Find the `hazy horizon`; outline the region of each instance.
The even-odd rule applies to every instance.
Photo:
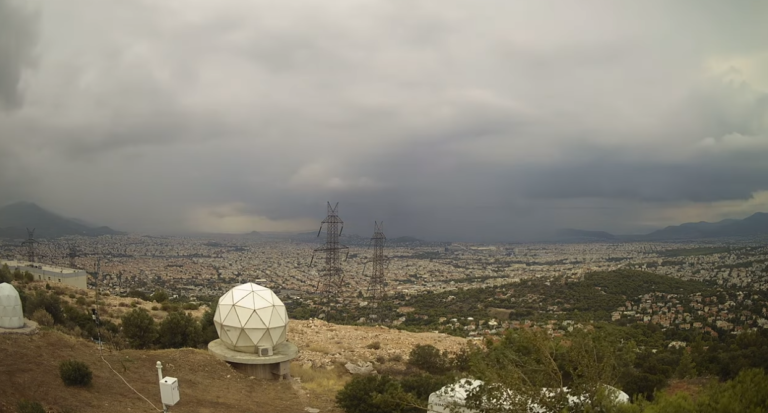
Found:
[[[257,0],[190,1],[0,0],[0,206],[14,201],[30,201],[59,214],[138,233],[316,232],[328,202],[339,202],[346,232],[367,236],[373,231],[373,220],[385,222],[387,235],[408,235],[431,240],[531,241],[564,227],[621,234],[644,233],[670,225],[744,217],[768,210],[768,29],[768,3],[701,1],[622,3],[603,1],[488,2],[349,0],[279,3]]]

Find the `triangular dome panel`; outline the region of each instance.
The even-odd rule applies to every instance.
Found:
[[[263,329],[245,329],[244,331],[249,337],[254,344],[259,344],[267,330]]]
[[[270,328],[275,327],[280,327],[285,325],[284,321],[282,319],[279,315],[277,309],[274,307],[272,307],[272,314],[271,319],[269,325]]]
[[[276,310],[277,308],[278,313],[283,321],[287,324],[289,320],[288,319],[287,313],[286,309],[284,305],[275,306]]]
[[[252,291],[248,290],[249,291],[236,289],[232,291],[233,295],[233,299],[235,303],[236,304],[237,304],[242,300],[252,294]]]
[[[234,307],[238,315],[240,326],[244,326],[247,323],[254,313],[254,310],[250,308],[245,308],[237,305]]]
[[[272,306],[272,304],[263,297],[262,293],[258,292],[254,292],[253,294],[254,304],[254,308],[257,309],[268,307]]]
[[[254,346],[254,344],[247,333],[241,333],[239,336],[238,340],[235,345],[238,346],[243,346],[245,347],[250,346]]]
[[[263,329],[268,327],[266,325],[258,314],[254,312],[254,313],[246,323],[243,328],[261,328]]]
[[[224,330],[226,334],[227,340],[229,343],[234,345],[237,341],[241,332],[242,332],[242,329],[235,327],[226,327],[226,326],[222,329]]]
[[[261,308],[256,310],[256,312],[266,326],[269,326],[270,324],[273,308],[271,307],[267,307],[265,308]]]
[[[230,305],[234,304],[233,297],[233,292],[234,291],[230,290],[222,296],[219,300],[219,304],[226,304]]]
[[[268,329],[272,338],[274,345],[278,344],[280,342],[279,339],[281,336],[285,331],[285,327],[278,327],[274,328]]]
[[[240,327],[241,325],[236,311],[230,311],[228,315],[224,319],[223,324],[229,326],[231,326]]]
[[[219,316],[219,320],[222,322],[226,319],[230,312],[230,311],[233,306],[231,305],[220,304],[217,308]]]
[[[274,347],[274,342],[270,334],[269,335],[269,330],[264,330],[265,332],[260,341],[256,344],[260,345]]]
[[[263,298],[272,305],[274,304],[273,294],[271,290],[266,290],[268,291],[264,291],[260,292],[261,297]]]

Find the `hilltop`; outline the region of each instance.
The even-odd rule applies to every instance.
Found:
[[[155,363],[160,360],[165,366],[164,375],[179,378],[182,401],[173,411],[200,412],[240,411],[247,412],[305,412],[306,407],[318,408],[322,412],[340,412],[334,401],[335,393],[352,377],[343,367],[344,363],[373,362],[376,368],[402,369],[410,351],[416,344],[431,344],[442,350],[457,351],[466,344],[466,339],[435,333],[414,333],[379,327],[341,326],[318,320],[291,320],[287,338],[299,347],[300,355],[290,366],[294,380],[280,382],[262,381],[248,378],[211,355],[204,349],[156,350],[114,350],[108,341],[103,356],[131,385],[157,405],[158,394]],[[152,412],[151,406],[130,390],[99,356],[98,349],[92,341],[74,337],[63,326],[57,325],[32,336],[0,335],[0,354],[4,355],[0,368],[0,412],[15,412],[16,403],[22,399],[37,400],[54,411],[76,411],[82,413],[109,411],[127,411]],[[120,322],[120,316],[137,307],[146,308],[155,320],[160,321],[169,314],[155,303],[137,298],[102,295],[98,306],[102,321]],[[85,389],[64,387],[58,374],[58,363],[68,359],[76,359],[87,363],[94,373],[93,386]],[[95,294],[94,290],[77,290],[67,286],[55,285],[49,292],[58,296],[64,303],[86,309],[94,304]],[[16,286],[21,292],[44,291],[42,281]],[[206,306],[190,312],[196,317],[202,316]]]
[[[75,411],[83,413],[114,411],[153,412],[151,406],[127,387],[100,357],[96,345],[49,329],[32,336],[0,335],[0,353],[4,354],[0,369],[3,384],[0,388],[0,412],[15,412],[16,404],[20,399],[34,400],[60,411]],[[336,411],[329,400],[319,399],[302,390],[294,382],[256,381],[236,372],[224,362],[208,354],[206,350],[190,349],[146,351],[134,350],[113,351],[106,349],[103,357],[139,392],[159,407],[159,393],[155,363],[160,360],[165,367],[164,375],[179,378],[181,402],[172,410],[207,413],[232,411],[251,412],[259,411],[282,412],[302,412],[306,406],[321,408],[322,412]],[[93,384],[88,388],[67,388],[58,376],[58,363],[68,359],[75,359],[87,363],[93,372]]]
[[[686,223],[674,226],[670,226],[647,234],[639,235],[616,235],[602,231],[592,231],[572,229],[566,229],[559,231],[558,236],[564,241],[657,241],[688,240],[714,238],[734,238],[764,236],[768,237],[768,213],[759,212],[743,219],[727,219],[712,223],[704,221],[692,223]]]
[[[40,238],[55,238],[74,235],[88,236],[119,235],[124,233],[114,230],[106,226],[95,226],[87,224],[81,220],[65,218],[55,213],[49,211],[33,203],[25,202],[18,202],[0,207],[0,238],[6,238],[23,239],[27,238],[27,228],[35,228],[35,237]]]
[[[643,236],[645,240],[685,239],[710,238],[738,237],[761,236],[768,236],[768,213],[756,213],[748,217],[740,220],[736,219],[728,219],[712,223],[703,221],[696,223],[687,223],[677,226],[670,226],[665,228]]]

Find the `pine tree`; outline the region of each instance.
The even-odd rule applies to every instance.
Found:
[[[681,358],[678,366],[675,373],[676,377],[680,379],[692,378],[698,376],[695,368],[696,366],[690,353],[687,349],[685,349]]]

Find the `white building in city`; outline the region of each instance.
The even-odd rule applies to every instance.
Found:
[[[42,264],[16,261],[4,261],[0,260],[0,266],[6,264],[12,272],[17,269],[22,272],[28,271],[33,274],[36,281],[44,281],[51,284],[56,283],[67,285],[81,289],[87,289],[87,280],[88,274],[83,270],[52,266]]]

